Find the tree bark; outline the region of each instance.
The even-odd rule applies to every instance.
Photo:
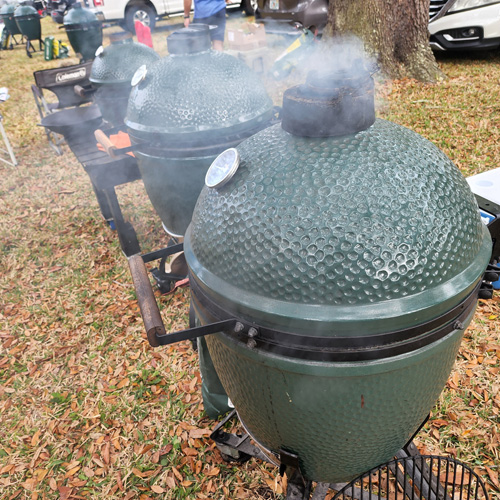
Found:
[[[327,25],[324,36],[328,38],[346,35],[354,35],[361,39],[369,55],[375,57],[381,70],[390,78],[400,78],[407,77],[429,82],[434,82],[444,77],[438,66],[429,44],[428,24],[429,20],[429,0],[330,0]]]

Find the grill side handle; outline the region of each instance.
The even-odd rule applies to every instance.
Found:
[[[153,347],[157,347],[161,345],[167,345],[185,340],[190,340],[207,335],[223,331],[241,331],[245,327],[235,319],[230,319],[197,327],[195,327],[167,334],[149,278],[143,257],[139,253],[128,258],[128,262],[134,285],[149,344]]]
[[[117,149],[116,147],[105,133],[101,130],[97,129],[94,133],[97,143],[101,145],[109,156],[113,158],[117,158]]]
[[[144,323],[149,343],[153,347],[157,347],[161,344],[157,341],[157,336],[161,336],[166,334],[165,328],[153,291],[142,256],[139,253],[128,258],[128,262],[134,285],[141,313]]]
[[[111,139],[106,134],[103,130],[97,129],[94,133],[95,138],[97,142],[111,158],[115,158],[128,153],[132,152],[137,149],[137,145],[132,145],[125,147],[119,147],[113,143]]]

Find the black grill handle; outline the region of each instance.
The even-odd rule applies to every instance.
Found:
[[[84,98],[94,94],[95,93],[97,89],[89,85],[84,86],[80,85],[75,85],[74,87],[74,91],[77,96]]]
[[[139,253],[128,258],[128,262],[134,285],[149,344],[153,347],[157,347],[161,345],[167,345],[185,340],[190,340],[207,335],[223,331],[236,331],[245,327],[235,319],[230,319],[197,327],[195,327],[167,334],[149,278],[143,257]]]

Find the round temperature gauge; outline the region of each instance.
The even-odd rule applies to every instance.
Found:
[[[141,65],[136,71],[132,78],[131,82],[131,86],[134,87],[144,80],[146,77],[147,73],[147,69],[146,65]]]
[[[240,162],[240,157],[238,151],[234,148],[230,148],[221,153],[212,163],[206,174],[205,181],[206,186],[212,188],[220,187],[228,182],[233,176],[237,170]]]

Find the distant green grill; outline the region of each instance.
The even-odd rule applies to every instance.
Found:
[[[74,51],[82,56],[82,61],[93,60],[96,51],[102,44],[102,27],[100,22],[91,10],[83,8],[80,3],[74,3],[63,19],[63,24],[67,34],[70,43]]]
[[[9,33],[9,34],[14,35],[21,34],[21,32],[15,21],[14,17],[14,13],[16,8],[15,4],[11,3],[8,3],[3,5],[0,9],[0,18],[3,20],[5,27]]]
[[[14,19],[18,27],[18,31],[28,40],[41,40],[41,30],[40,17],[36,9],[30,5],[25,4],[21,4],[14,10]]]

